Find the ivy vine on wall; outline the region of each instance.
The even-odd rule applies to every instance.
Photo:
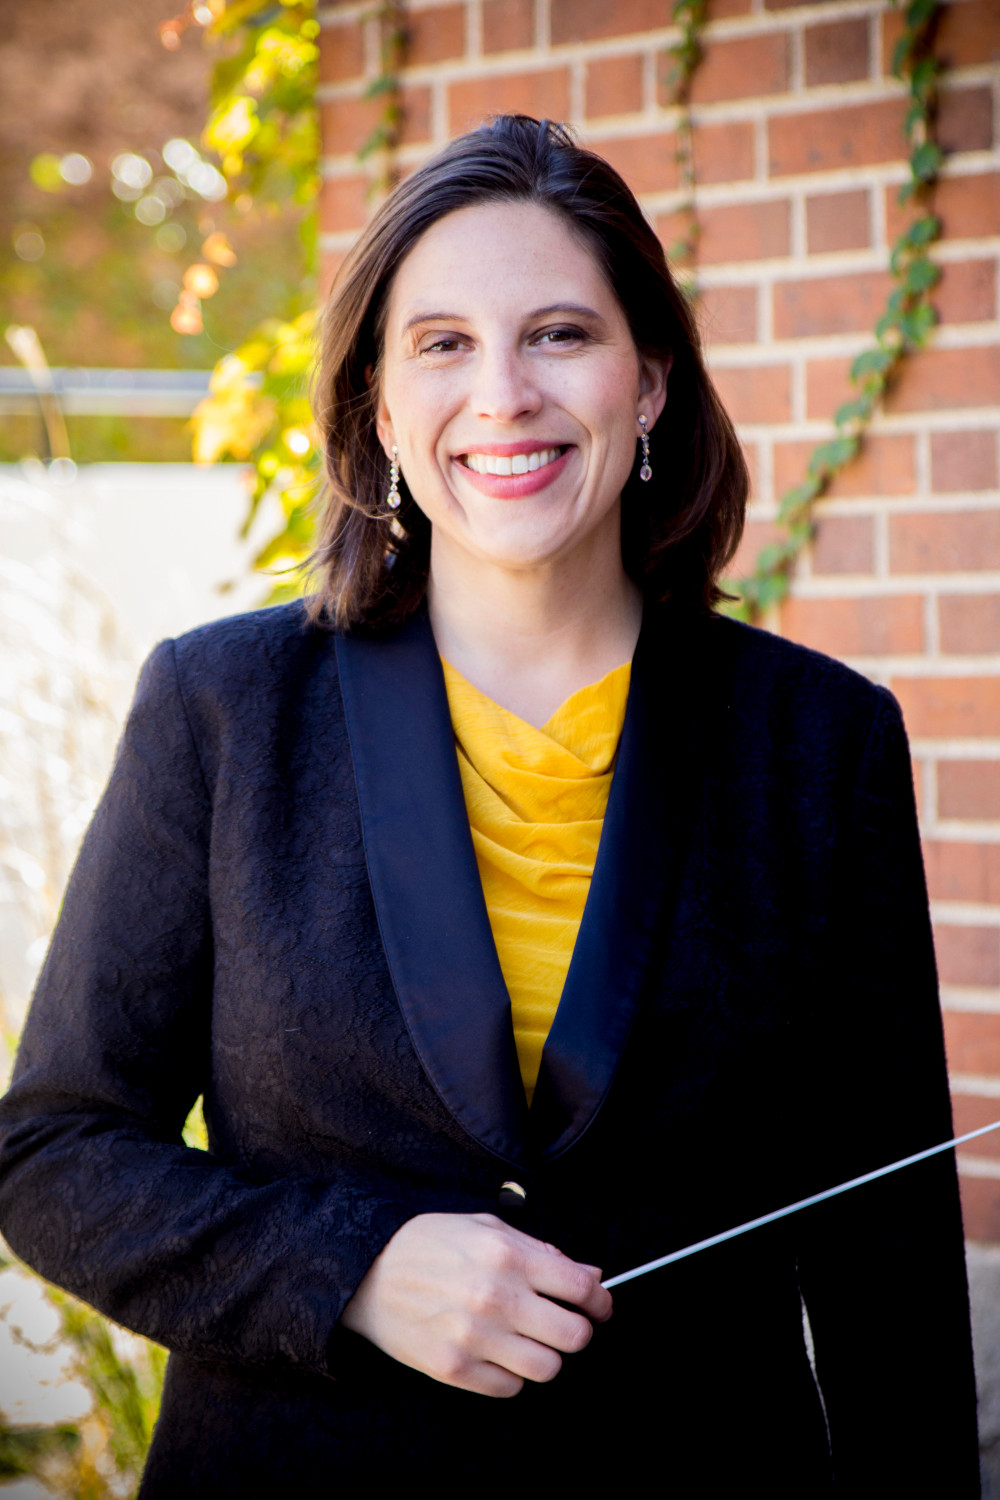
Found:
[[[933,53],[933,38],[941,7],[940,0],[911,0],[903,12],[903,30],[893,54],[892,71],[908,85],[910,101],[905,120],[909,174],[898,195],[900,205],[913,205],[917,214],[892,245],[889,267],[896,284],[874,329],[874,342],[854,360],[849,373],[855,394],[834,413],[834,436],[816,446],[808,462],[803,480],[780,496],[777,519],[785,535],[762,549],[749,576],[729,585],[738,598],[727,610],[746,621],[757,620],[789,595],[795,563],[815,533],[814,506],[840,472],[856,457],[879,405],[910,354],[925,344],[937,318],[928,296],[942,274],[928,254],[941,232],[941,222],[931,211],[931,199],[944,157],[934,137],[941,61]]]

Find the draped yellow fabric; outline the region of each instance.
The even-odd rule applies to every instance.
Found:
[[[629,688],[630,662],[571,695],[539,730],[488,698],[446,662],[442,662],[466,805],[489,917],[501,967],[511,999],[513,1024],[522,1079],[530,1103],[534,1091],[542,1052],[562,992],[594,867]]]

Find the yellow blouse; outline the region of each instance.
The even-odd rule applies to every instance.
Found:
[[[446,662],[442,662],[464,794],[491,927],[511,1003],[514,1033],[523,1082],[530,1103],[537,1079],[542,1051],[562,992],[594,868],[629,687],[630,662],[571,695],[539,730],[488,698]]]

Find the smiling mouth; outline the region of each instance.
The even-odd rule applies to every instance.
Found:
[[[472,452],[460,456],[460,461],[465,467],[478,473],[502,476],[521,475],[541,469],[556,461],[566,452],[569,445],[562,445],[527,453],[502,456]]]

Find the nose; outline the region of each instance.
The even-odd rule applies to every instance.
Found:
[[[482,348],[477,362],[475,379],[471,395],[471,404],[476,415],[490,418],[499,423],[509,423],[536,414],[542,406],[542,395],[531,367],[531,361],[519,349],[495,348]]]

